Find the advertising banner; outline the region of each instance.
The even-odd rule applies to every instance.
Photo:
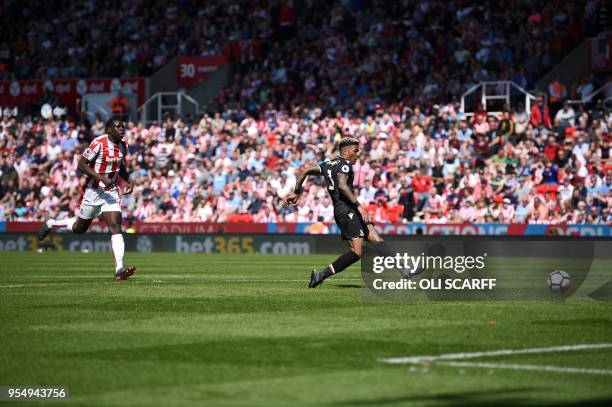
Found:
[[[186,222],[177,223],[167,222],[137,222],[134,226],[138,233],[220,233],[225,234],[244,233],[248,234],[261,233],[265,234],[268,233],[268,224],[262,223],[230,222],[232,223]]]
[[[473,224],[469,223],[459,224],[390,223],[374,225],[381,235],[392,236],[420,235],[435,236],[543,236],[604,237],[608,238],[612,237],[612,227],[608,225],[592,224],[570,225],[508,224]],[[308,234],[312,223],[258,223],[236,222],[219,223],[197,222],[136,222],[132,225],[137,233],[192,234],[206,233],[225,234]],[[0,232],[35,232],[41,227],[39,222],[0,222]],[[103,232],[107,231],[105,223],[96,220],[89,229],[93,232]],[[339,230],[335,224],[327,224],[330,235],[339,235]]]
[[[98,79],[84,79],[50,80],[44,81],[40,80],[8,81],[0,82],[0,106],[25,108],[32,103],[39,103],[46,89],[50,89],[57,97],[61,105],[67,108],[71,113],[75,113],[77,99],[82,99],[84,94],[114,93],[121,90],[128,94],[136,95],[138,105],[144,104],[146,94],[146,82],[144,77],[132,77],[130,78]]]
[[[199,234],[124,234],[125,250],[142,253],[159,252],[190,253],[207,253],[290,255],[306,255],[316,253],[316,236],[282,235],[221,235]],[[35,234],[13,233],[0,234],[0,252],[7,251],[67,251],[88,253],[93,252],[111,252],[109,235],[105,233],[91,233],[80,235],[65,233],[51,235],[41,243]],[[347,247],[335,237],[336,245],[337,250]]]
[[[178,87],[192,87],[218,69],[222,65],[226,63],[226,60],[224,56],[198,56],[194,57],[186,56],[178,56],[176,62],[176,79]]]

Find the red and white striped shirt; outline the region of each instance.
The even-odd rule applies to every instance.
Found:
[[[83,155],[88,161],[93,162],[93,170],[99,174],[104,174],[112,179],[120,168],[121,162],[127,154],[127,144],[122,140],[118,145],[112,142],[109,136],[105,134],[94,139],[90,144],[88,148],[84,151]],[[100,185],[99,181],[88,177],[85,188],[104,188],[104,185]]]

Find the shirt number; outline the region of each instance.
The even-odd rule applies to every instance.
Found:
[[[335,185],[332,177],[332,173],[331,170],[328,169],[327,172],[328,177],[331,185],[327,188],[330,190],[334,190],[335,189]]]

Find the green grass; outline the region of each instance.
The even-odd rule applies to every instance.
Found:
[[[544,302],[392,302],[363,300],[359,270],[356,266],[329,280],[318,290],[305,289],[310,268],[328,263],[333,256],[285,257],[281,256],[128,254],[127,259],[139,266],[133,281],[115,283],[112,279],[112,257],[108,254],[50,253],[0,253],[0,385],[68,385],[72,405],[95,406],[151,405],[162,406],[239,405],[284,406],[477,405],[612,403],[612,376],[452,367],[433,364],[415,366],[382,364],[377,358],[591,343],[612,343],[612,303],[588,301]],[[602,369],[612,370],[612,349],[485,358],[477,361]]]

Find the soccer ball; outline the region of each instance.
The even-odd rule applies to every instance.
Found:
[[[571,287],[571,282],[569,274],[567,272],[560,270],[555,270],[548,275],[548,285],[551,291],[560,292],[565,291]]]

